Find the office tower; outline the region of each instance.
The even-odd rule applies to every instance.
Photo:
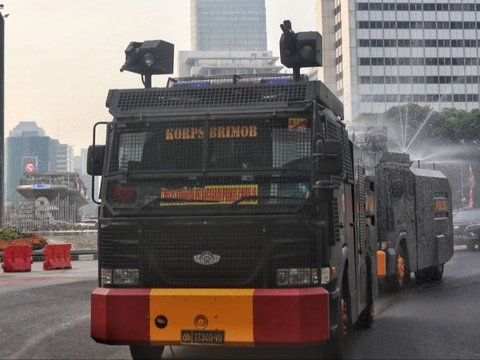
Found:
[[[265,0],[191,0],[191,33],[192,51],[183,51],[179,52],[178,70],[179,76],[184,77],[192,76],[273,73],[278,73],[282,67],[275,65],[279,57],[274,57],[271,51],[267,51],[266,17]]]
[[[197,51],[222,51],[226,50],[237,51],[267,51],[266,17],[265,0],[191,0],[191,32],[192,50]]]
[[[427,0],[419,1],[317,0],[317,12],[318,30],[322,33],[324,42],[324,66],[318,75],[345,103],[347,120],[354,119],[358,114],[381,113],[394,106],[409,103],[428,105],[437,111],[447,106],[468,110],[479,108],[479,58],[480,4],[474,0],[437,1]]]
[[[10,131],[9,136],[6,140],[6,188],[5,197],[7,202],[14,202],[20,199],[21,197],[16,190],[23,176],[34,173],[72,172],[74,170],[73,165],[73,150],[71,146],[64,144],[60,144],[57,139],[53,139],[46,135],[44,130],[38,126],[35,122],[25,121],[18,124],[15,128]]]

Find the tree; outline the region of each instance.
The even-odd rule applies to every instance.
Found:
[[[467,194],[469,187],[466,175],[471,164],[476,181],[474,198],[476,207],[480,207],[480,109],[468,111],[452,108],[445,108],[440,112],[434,111],[428,106],[422,106],[415,104],[409,104],[395,107],[381,114],[364,114],[355,119],[351,128],[355,131],[368,133],[371,126],[387,128],[389,141],[388,146],[389,150],[409,153],[412,159],[423,159],[426,167],[428,163],[435,163],[449,178],[456,202],[460,207],[462,202],[460,194]]]
[[[476,109],[469,112],[464,110],[450,108],[446,108],[439,112],[433,110],[428,106],[422,106],[415,104],[404,105],[393,107],[384,113],[378,114],[363,114],[355,119],[353,128],[358,130],[366,127],[375,126],[382,126],[387,127],[391,142],[404,150],[408,149],[413,149],[423,144],[471,144],[480,143],[480,109]]]

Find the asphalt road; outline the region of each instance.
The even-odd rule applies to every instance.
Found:
[[[360,359],[480,359],[480,251],[469,252],[462,247],[446,265],[443,281],[427,285],[420,285],[415,282],[411,288],[395,295],[387,309],[376,317],[374,325],[369,331],[355,333],[349,340],[348,358]]]
[[[411,359],[428,358],[448,359],[453,358],[480,358],[480,305],[480,251],[470,252],[460,249],[446,266],[444,280],[438,283],[420,286],[414,282],[411,288],[403,292],[385,297],[379,302],[376,309],[378,314],[371,330],[352,333],[347,342],[347,358]],[[128,347],[97,345],[89,336],[89,293],[96,285],[95,262],[74,262],[74,270],[45,273],[39,270],[38,263],[31,274],[0,274],[0,358],[22,359],[129,359]],[[172,352],[167,348],[163,358],[190,359],[303,359],[318,358],[318,348],[305,349],[301,348],[263,349],[180,348],[174,347]]]

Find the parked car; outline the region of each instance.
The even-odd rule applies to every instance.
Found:
[[[49,224],[50,226],[69,227],[73,225],[75,225],[74,224],[67,221],[59,220],[51,220]]]
[[[455,245],[466,245],[469,250],[474,250],[476,245],[480,247],[480,207],[475,209],[471,209],[459,211],[453,218],[454,232],[454,241]]]
[[[77,227],[82,228],[96,228],[98,223],[98,220],[96,219],[86,219],[76,224]]]

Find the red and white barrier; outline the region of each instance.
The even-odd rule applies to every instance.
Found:
[[[43,269],[46,270],[71,269],[71,257],[70,252],[71,248],[71,244],[62,244],[60,245],[47,245],[44,249],[44,258]]]
[[[28,246],[10,246],[4,249],[3,256],[3,263],[2,267],[5,272],[30,272],[32,263],[32,249]]]

